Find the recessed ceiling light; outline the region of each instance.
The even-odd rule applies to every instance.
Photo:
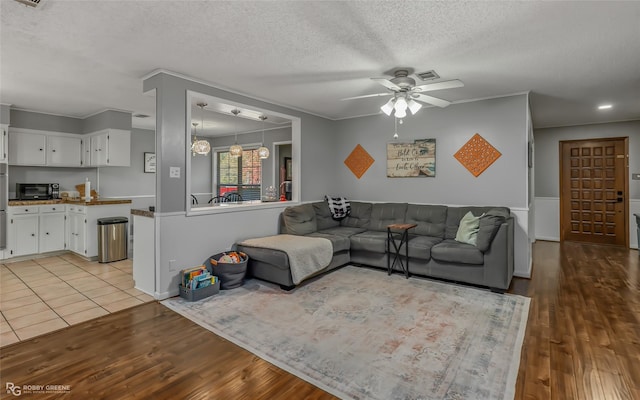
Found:
[[[600,110],[611,109],[612,107],[612,105],[610,104],[605,104],[598,106],[599,111]]]

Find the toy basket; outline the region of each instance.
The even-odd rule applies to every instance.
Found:
[[[224,290],[236,288],[242,285],[245,276],[249,258],[247,254],[240,252],[223,252],[211,256],[203,263],[212,274],[218,276],[220,283],[220,289]],[[212,259],[217,261],[223,256],[232,253],[237,253],[240,257],[240,262],[236,263],[219,262],[214,265],[211,262]]]

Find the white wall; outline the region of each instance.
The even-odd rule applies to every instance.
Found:
[[[535,204],[536,209],[535,218],[535,235],[537,239],[560,241],[559,222],[560,201],[559,196],[559,141],[619,137],[629,137],[629,240],[631,248],[638,248],[638,241],[634,213],[640,214],[640,180],[631,180],[632,173],[640,173],[640,121],[621,122],[541,129],[534,130],[535,146],[535,191],[536,195]]]

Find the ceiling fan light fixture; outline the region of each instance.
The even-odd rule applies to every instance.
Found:
[[[406,110],[408,106],[406,99],[403,97],[399,97],[396,101],[394,107],[396,114],[395,112],[396,117],[402,118],[402,117],[406,116]],[[402,116],[398,116],[398,113],[405,114]]]
[[[413,115],[414,115],[422,108],[422,104],[421,104],[413,99],[410,99],[407,104],[408,104],[408,107],[412,114]]]
[[[388,116],[390,116],[394,108],[394,104],[395,98],[392,98],[380,108],[382,112],[383,112]]]
[[[397,119],[401,119],[405,117],[406,117],[407,113],[406,112],[406,108],[398,110],[395,111],[395,118]]]

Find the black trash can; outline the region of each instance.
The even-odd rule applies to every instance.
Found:
[[[223,252],[211,256],[203,263],[211,273],[219,278],[220,284],[220,289],[225,290],[240,287],[243,283],[249,258],[248,255],[242,252]],[[240,262],[236,263],[218,262],[223,255],[237,253],[240,257]],[[214,266],[211,261],[212,259],[218,261]]]
[[[97,220],[98,238],[98,262],[103,263],[127,259],[128,255],[128,218],[124,217],[111,217],[107,218],[101,218]]]

